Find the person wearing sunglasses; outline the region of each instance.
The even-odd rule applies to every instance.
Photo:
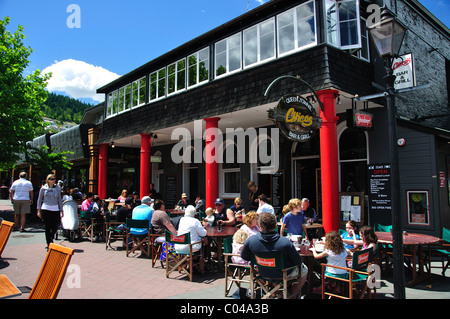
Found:
[[[52,243],[59,226],[61,218],[63,215],[62,201],[61,190],[60,186],[56,184],[56,176],[53,174],[49,174],[46,179],[46,183],[41,188],[39,192],[38,200],[37,205],[37,214],[39,218],[43,219],[45,226],[45,232],[46,236],[47,248],[48,249],[49,244]]]

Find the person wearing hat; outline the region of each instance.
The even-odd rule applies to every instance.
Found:
[[[144,196],[141,201],[141,205],[135,207],[132,211],[132,219],[143,220],[148,220],[149,222],[149,229],[151,226],[151,222],[153,211],[154,211],[150,206],[152,202],[150,197],[148,196]],[[148,233],[148,229],[142,228],[131,228],[129,232],[133,235],[140,235]]]
[[[181,195],[181,199],[178,202],[176,208],[176,209],[185,210],[185,209],[189,204],[188,198],[186,193],[184,193]]]
[[[119,222],[123,222],[124,223],[126,222],[126,218],[131,218],[132,216],[132,209],[131,205],[133,204],[133,198],[131,197],[127,198],[126,199],[124,205],[117,210],[116,220]]]
[[[215,202],[215,210],[214,214],[216,223],[220,224],[224,226],[234,226],[235,224],[235,217],[234,212],[230,209],[225,208],[224,200],[221,198],[217,198]]]

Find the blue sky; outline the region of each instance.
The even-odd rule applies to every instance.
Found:
[[[9,16],[11,20],[8,29],[15,32],[18,24],[24,26],[25,44],[34,50],[30,58],[29,72],[36,69],[53,71],[53,81],[49,87],[50,91],[64,91],[76,98],[90,97],[102,99],[92,93],[97,88],[192,39],[246,12],[247,8],[253,9],[268,0],[177,0],[167,1],[155,0],[0,0],[0,17]],[[422,4],[448,26],[450,25],[450,0],[419,0]],[[67,21],[75,11],[67,10],[70,4],[77,4],[80,9],[80,28],[68,28]]]

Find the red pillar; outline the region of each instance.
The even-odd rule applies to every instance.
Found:
[[[100,144],[99,146],[99,150],[98,181],[98,196],[102,199],[108,198],[107,197],[107,177],[108,155],[108,144]]]
[[[150,176],[151,172],[151,164],[150,160],[151,154],[151,139],[150,134],[145,133],[141,133],[141,147],[140,170],[140,198],[149,195],[149,187],[151,180]]]
[[[339,184],[338,161],[337,126],[336,101],[338,90],[323,90],[316,92],[323,105],[323,111],[320,111],[320,116],[322,119],[322,125],[320,131],[320,146],[322,190],[322,208],[323,224],[325,232],[333,230],[338,231],[339,227]]]
[[[217,117],[203,119],[206,123],[206,129],[205,152],[205,188],[206,190],[205,195],[206,207],[214,207],[215,201],[218,196],[218,165],[216,156],[216,152],[218,148],[218,141],[214,140],[217,135],[218,121],[221,119]]]

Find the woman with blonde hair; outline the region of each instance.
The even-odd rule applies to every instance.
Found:
[[[123,189],[120,196],[119,195],[118,199],[120,202],[125,202],[126,199],[128,194],[126,189]]]
[[[289,212],[283,217],[280,230],[280,235],[283,235],[285,229],[287,229],[287,232],[293,235],[303,235],[303,232],[307,237],[307,234],[304,215],[300,214],[302,201],[297,198],[292,198],[288,203]]]
[[[243,219],[243,224],[240,229],[241,229],[247,232],[249,236],[255,235],[256,234],[260,232],[261,230],[258,224],[258,215],[255,211],[251,211],[247,213]]]
[[[38,217],[43,219],[45,226],[46,239],[47,245],[47,250],[49,244],[52,243],[59,226],[61,218],[63,215],[63,210],[61,192],[60,186],[56,184],[56,176],[53,174],[49,174],[46,179],[46,183],[40,188],[37,204],[37,213]]]

